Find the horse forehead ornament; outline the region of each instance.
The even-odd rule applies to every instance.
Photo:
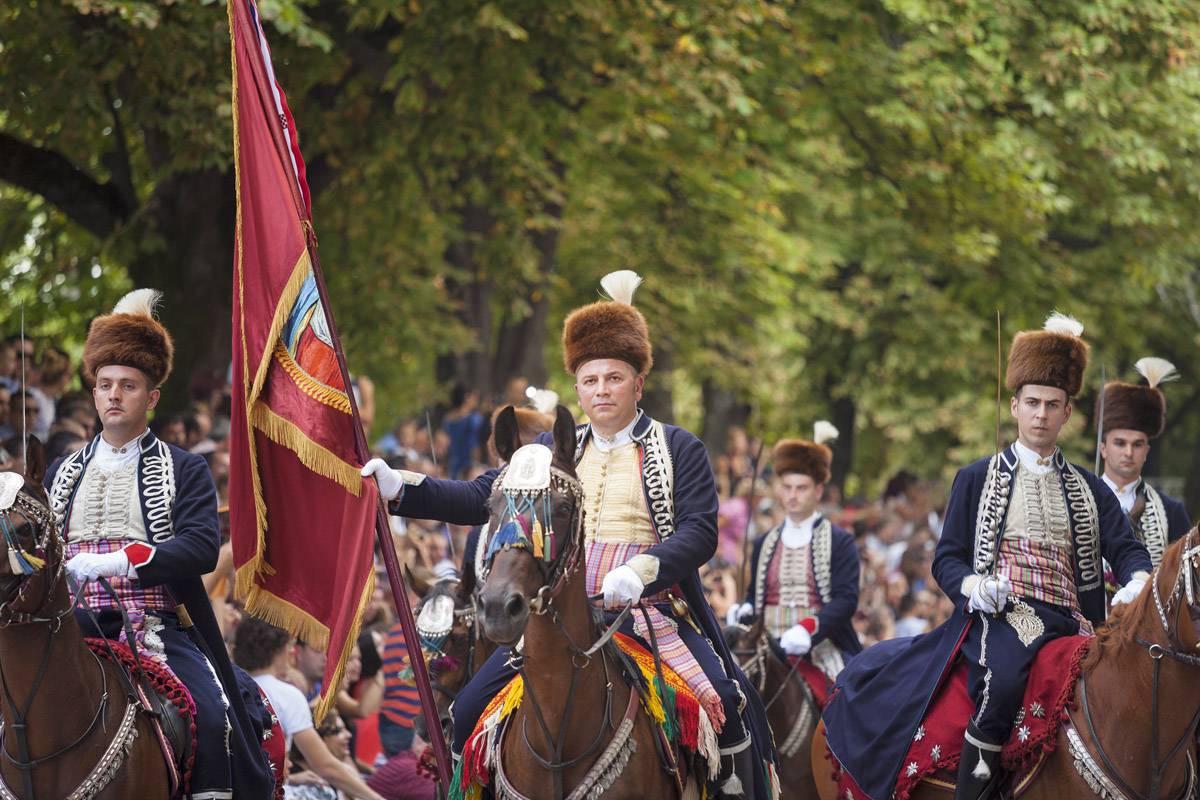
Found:
[[[7,545],[7,555],[12,575],[29,575],[46,565],[44,559],[25,550],[17,539],[10,517],[11,512],[18,511],[32,524],[36,525],[50,534],[51,515],[49,509],[34,499],[22,494],[25,480],[22,475],[12,472],[0,473],[0,527]],[[43,549],[44,541],[35,541],[35,548]]]
[[[552,492],[557,491],[570,495],[579,508],[583,499],[582,485],[578,479],[553,464],[553,453],[549,447],[537,443],[522,446],[515,452],[497,480],[493,491],[504,499],[505,506],[499,518],[497,531],[491,532],[485,528],[481,538],[488,543],[480,574],[485,576],[496,553],[506,549],[526,549],[537,559],[557,567],[562,548],[552,522]],[[581,515],[576,514],[571,534],[577,534],[581,524]]]

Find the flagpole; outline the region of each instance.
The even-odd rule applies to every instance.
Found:
[[[407,599],[407,588],[391,535],[386,507],[380,496],[376,510],[376,532],[393,599],[410,656],[410,662],[436,764],[440,784],[444,793],[449,791],[451,774],[448,754],[425,661],[421,653],[420,643],[411,609]],[[345,358],[316,249],[315,234],[309,220],[303,221],[308,239],[308,248],[319,295],[325,308],[330,311],[326,316],[344,386],[349,400],[354,424],[356,452],[364,464],[371,456],[362,425]]]

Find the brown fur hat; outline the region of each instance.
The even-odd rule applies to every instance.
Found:
[[[111,314],[98,317],[92,321],[84,348],[83,361],[85,376],[94,383],[97,370],[105,366],[119,365],[137,368],[148,376],[153,386],[157,387],[164,383],[171,371],[174,347],[170,333],[153,317],[154,309],[162,293],[152,289],[140,289],[129,293],[118,302]]]
[[[798,439],[780,440],[775,446],[772,453],[774,472],[778,477],[788,473],[798,473],[810,476],[818,484],[828,483],[831,474],[832,452],[828,446],[810,441]]]
[[[1050,386],[1064,390],[1070,399],[1080,391],[1088,359],[1089,346],[1080,338],[1084,327],[1074,318],[1056,313],[1048,318],[1042,331],[1022,331],[1015,336],[1009,355],[1005,386],[1014,393],[1027,384]]]
[[[599,301],[582,307],[569,314],[564,323],[562,339],[565,370],[573,375],[581,365],[591,360],[608,358],[622,360],[632,365],[639,376],[647,374],[653,363],[651,343],[645,318],[632,304],[633,293],[642,281],[637,274],[627,269],[607,274],[601,281],[602,286],[612,299]]]
[[[1139,360],[1135,366],[1137,370],[1147,381],[1149,385],[1132,384],[1121,382],[1111,382],[1105,385],[1103,401],[1102,432],[1121,429],[1141,431],[1151,439],[1161,436],[1165,423],[1165,398],[1158,384],[1177,377],[1174,366],[1163,359],[1148,357]],[[1101,417],[1098,400],[1097,409],[1097,420]]]

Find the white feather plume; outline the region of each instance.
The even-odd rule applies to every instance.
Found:
[[[1141,375],[1147,379],[1149,386],[1153,388],[1164,382],[1176,379],[1180,377],[1172,363],[1164,359],[1155,357],[1145,357],[1138,360],[1135,364],[1135,368]]]
[[[559,396],[556,392],[546,389],[539,389],[531,386],[527,388],[526,394],[535,410],[543,414],[554,414],[556,410],[559,400]]]
[[[824,444],[831,441],[835,441],[839,436],[839,431],[833,424],[826,420],[819,420],[814,425],[813,441],[818,444]]]
[[[154,289],[146,288],[132,291],[125,295],[113,308],[113,314],[135,314],[153,317],[158,303],[162,297],[162,293]]]
[[[1068,335],[1076,337],[1081,336],[1084,330],[1083,324],[1073,317],[1056,311],[1047,318],[1044,324],[1043,329],[1048,332]]]
[[[601,285],[604,291],[613,301],[629,305],[633,305],[633,295],[642,282],[642,278],[635,272],[631,270],[619,270],[607,274],[601,280]]]

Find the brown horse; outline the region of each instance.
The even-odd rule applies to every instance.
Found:
[[[764,628],[762,617],[758,616],[751,625],[735,624],[725,628],[725,639],[749,680],[753,682],[763,700],[778,752],[781,789],[784,797],[805,800],[817,798],[817,792],[810,755],[813,734],[820,717],[820,709],[808,684],[781,656],[777,643],[770,641]]]
[[[512,798],[556,798],[585,796],[589,788],[607,787],[606,800],[676,797],[679,793],[675,777],[664,770],[656,748],[654,724],[639,708],[640,700],[622,678],[619,666],[605,647],[597,647],[599,634],[583,576],[582,488],[574,468],[576,441],[574,422],[568,410],[558,406],[551,466],[541,489],[520,489],[528,461],[514,463],[513,455],[520,443],[514,412],[508,408],[497,418],[496,447],[509,466],[495,483],[489,503],[491,537],[501,536],[516,511],[535,538],[548,528],[553,546],[548,554],[529,539],[497,551],[486,574],[480,576],[480,622],[486,636],[501,645],[514,646],[524,636],[523,654],[514,657],[524,678],[524,700],[507,721],[494,772],[496,796]]]
[[[147,715],[133,711],[114,663],[95,657],[85,643],[74,616],[63,568],[64,548],[40,486],[12,473],[0,473],[0,499],[8,500],[2,489],[19,490],[9,506],[0,501],[0,526],[7,528],[0,540],[0,705],[4,721],[0,774],[9,793],[0,788],[0,797],[63,798],[84,787],[83,796],[107,798],[168,797],[171,791],[168,769]]]
[[[1132,800],[1174,800],[1195,789],[1194,739],[1200,714],[1200,580],[1200,532],[1195,529],[1169,548],[1147,586],[1133,603],[1118,607],[1092,643],[1084,662],[1069,720],[1059,732],[1056,746],[1023,796],[1031,800],[1055,800],[1059,798],[1128,798]],[[812,759],[822,800],[835,800],[837,793],[826,752],[823,727],[814,738]],[[953,794],[951,783],[924,781],[912,795],[913,800],[944,798]]]

